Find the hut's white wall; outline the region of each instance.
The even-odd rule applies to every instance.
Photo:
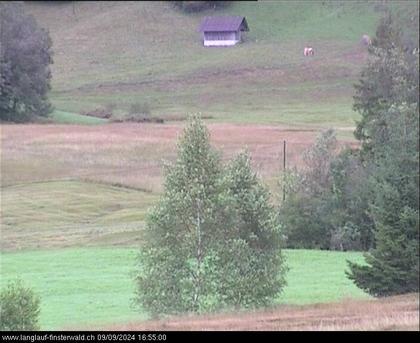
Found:
[[[233,31],[231,32],[204,32],[203,34],[203,38],[204,46],[229,46],[234,45],[239,42],[240,38],[240,32],[238,36],[238,32]]]

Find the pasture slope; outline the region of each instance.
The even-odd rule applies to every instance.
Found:
[[[373,35],[378,20],[387,6],[402,14],[403,22],[412,23],[409,19],[418,8],[417,1],[361,1],[280,1],[237,2],[216,13],[246,16],[251,31],[246,35],[246,42],[233,48],[203,48],[197,30],[201,17],[215,13],[214,9],[196,14],[185,14],[175,10],[170,2],[76,2],[75,11],[70,3],[28,3],[27,8],[50,33],[55,47],[51,98],[57,109],[67,112],[82,113],[112,104],[117,114],[126,113],[132,103],[148,103],[154,115],[165,118],[184,117],[186,113],[200,111],[218,121],[238,122],[352,126],[357,116],[351,109],[353,85],[367,56],[366,49],[359,44],[363,34]],[[308,58],[303,56],[303,47],[309,44],[315,47],[315,56]]]
[[[171,322],[137,322],[147,319],[147,315],[130,307],[133,288],[132,273],[146,213],[162,191],[162,164],[175,158],[175,143],[184,123],[172,119],[183,119],[187,113],[199,111],[207,116],[213,144],[223,152],[224,161],[245,147],[250,150],[255,168],[276,197],[281,166],[281,141],[288,140],[288,166],[300,166],[302,151],[312,143],[320,129],[334,126],[342,144],[355,144],[351,134],[357,115],[351,108],[354,82],[367,58],[367,52],[358,42],[364,33],[372,34],[385,5],[401,12],[403,19],[418,11],[418,1],[277,1],[237,2],[219,13],[245,15],[251,28],[245,43],[230,49],[206,49],[201,46],[196,29],[202,17],[214,11],[188,15],[177,11],[167,2],[111,2],[75,2],[75,13],[70,2],[26,2],[25,6],[50,33],[53,40],[54,57],[51,99],[55,107],[50,124],[1,125],[1,285],[16,277],[21,277],[41,295],[41,324],[44,329],[80,328],[84,326],[109,328],[204,329],[203,320],[189,317]],[[362,261],[362,253],[286,250],[289,266],[288,285],[278,300],[280,309],[223,317],[224,326],[209,317],[209,329],[285,329],[288,321],[297,329],[339,329],[344,327],[332,320],[347,311],[356,322],[346,321],[347,329],[419,329],[413,325],[413,309],[418,311],[418,295],[375,302],[354,286],[345,276],[346,260]],[[118,124],[82,115],[86,111],[112,106],[116,115],[125,115],[133,103],[148,104],[153,115],[168,119],[166,125],[124,123]],[[303,58],[302,47],[312,44],[316,50],[314,58]],[[258,317],[269,326],[249,326],[249,319]],[[337,302],[344,299],[353,299],[332,305],[307,305],[315,303]],[[325,326],[312,318],[325,315]],[[277,327],[278,319],[269,324],[272,314],[283,323]],[[369,307],[373,318],[364,315]],[[368,299],[366,304],[354,299]]]

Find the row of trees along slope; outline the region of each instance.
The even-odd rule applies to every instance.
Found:
[[[51,110],[51,106],[47,98],[47,94],[50,89],[51,72],[49,67],[52,62],[52,42],[47,31],[38,26],[35,20],[32,16],[25,14],[23,2],[1,2],[0,7],[0,121],[23,122],[33,120],[37,117],[47,116]]]
[[[359,287],[376,296],[390,295],[418,291],[419,287],[419,101],[419,81],[418,32],[416,42],[407,39],[390,14],[381,20],[369,50],[370,58],[367,66],[363,69],[360,80],[355,86],[354,109],[361,114],[361,119],[357,124],[355,135],[362,145],[358,150],[346,149],[337,155],[335,133],[331,129],[324,132],[313,147],[303,156],[307,168],[302,172],[290,171],[285,186],[289,191],[286,200],[282,205],[280,211],[288,246],[295,248],[312,248],[368,251],[365,265],[358,265],[350,262],[348,275]]]

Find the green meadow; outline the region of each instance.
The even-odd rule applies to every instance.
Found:
[[[85,326],[98,324],[119,323],[130,320],[143,320],[148,318],[147,314],[133,307],[132,301],[135,285],[133,278],[136,268],[136,248],[106,247],[89,247],[1,253],[1,287],[9,280],[19,277],[34,289],[41,296],[41,310],[40,321],[42,329],[79,328]],[[362,254],[355,252],[342,252],[299,250],[286,250],[285,255],[290,269],[287,276],[288,283],[283,293],[277,300],[277,304],[306,304],[330,302],[353,298],[367,298],[368,296],[357,288],[344,274],[347,259],[362,262]]]
[[[54,110],[51,114],[50,116],[54,123],[61,124],[76,124],[89,125],[102,124],[108,122],[106,121],[108,120],[99,118],[83,115],[76,113],[67,112],[58,110]]]

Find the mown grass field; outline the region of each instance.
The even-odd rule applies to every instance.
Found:
[[[51,181],[6,187],[2,189],[2,234],[1,249],[9,251],[26,249],[58,247],[104,245],[124,245],[128,243],[134,244],[140,240],[145,217],[148,209],[157,199],[156,195],[136,190],[100,184],[74,181]]]
[[[132,275],[135,271],[136,248],[107,247],[109,248],[91,247],[1,253],[1,270],[2,275],[0,286],[9,280],[19,276],[30,285],[42,297],[41,316],[41,324],[43,329],[78,328],[89,325],[120,323],[130,320],[143,320],[148,318],[146,313],[134,309],[131,305],[135,286]],[[300,250],[287,250],[285,254],[289,264],[288,284],[283,294],[277,300],[278,304],[309,304],[336,301],[349,298],[364,298],[368,297],[346,278],[344,271],[346,267],[346,259],[362,262],[361,253]]]

